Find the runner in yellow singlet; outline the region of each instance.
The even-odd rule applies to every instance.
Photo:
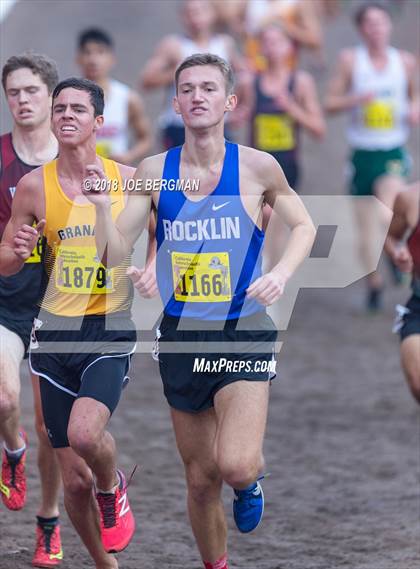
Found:
[[[110,553],[120,551],[126,547],[134,534],[135,522],[128,502],[124,475],[117,469],[115,443],[106,426],[118,403],[136,341],[136,334],[130,315],[132,288],[126,270],[129,263],[128,257],[117,267],[106,269],[101,262],[103,252],[97,252],[95,245],[95,209],[83,194],[83,187],[94,184],[101,175],[112,193],[111,214],[115,219],[124,207],[123,181],[132,177],[133,169],[99,157],[95,151],[96,132],[103,124],[104,95],[102,88],[89,80],[71,78],[58,84],[53,93],[52,127],[59,143],[59,158],[25,176],[18,185],[11,218],[5,230],[0,251],[0,274],[10,275],[19,271],[32,249],[39,232],[43,231],[46,241],[45,263],[47,275],[40,314],[33,324],[30,352],[31,367],[41,378],[41,394],[44,418],[49,436],[58,458],[62,472],[66,508],[73,524],[87,548],[98,569],[117,569],[118,563]],[[96,501],[93,491],[93,475],[95,479]]]

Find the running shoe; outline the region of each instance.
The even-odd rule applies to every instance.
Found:
[[[118,471],[120,482],[118,487],[114,493],[97,493],[96,496],[98,502],[100,513],[100,520],[102,544],[106,552],[111,553],[116,553],[121,551],[127,547],[133,536],[135,531],[135,520],[129,505],[127,491],[127,487],[125,478],[122,472]]]
[[[212,563],[208,562],[204,562],[205,569],[229,569],[228,566],[227,561],[225,560],[221,560],[220,562]]]
[[[2,501],[9,510],[19,510],[23,508],[26,500],[26,477],[25,473],[26,449],[18,460],[8,456],[5,449],[3,449],[2,456],[2,462],[0,486],[0,490],[2,497]],[[20,434],[27,445],[27,437],[25,432],[21,429]]]
[[[263,516],[264,508],[264,496],[262,488],[258,480],[254,484],[243,490],[238,490],[234,489],[233,513],[235,522],[240,532],[244,533],[248,533],[254,530],[259,524]]]
[[[32,560],[32,564],[34,567],[45,568],[55,567],[59,565],[63,558],[63,553],[61,545],[60,530],[60,524],[50,525],[45,524],[41,526],[37,523],[36,534],[36,546],[34,555]]]

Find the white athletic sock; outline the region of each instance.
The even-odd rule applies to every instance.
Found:
[[[96,486],[96,491],[97,493],[106,494],[115,494],[116,491],[120,484],[120,477],[118,472],[117,471],[118,482],[109,490],[102,490],[97,487]]]
[[[11,450],[5,445],[7,444],[3,444],[5,450],[8,457],[12,459],[19,460],[23,454],[26,449],[26,444],[25,444],[20,448],[15,450]]]
[[[107,491],[99,489],[98,486],[96,489],[97,493],[104,494],[115,494],[116,491],[119,485],[120,484],[116,484],[111,490],[107,490]]]

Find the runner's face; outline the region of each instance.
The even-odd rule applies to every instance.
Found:
[[[224,77],[221,71],[216,67],[212,65],[205,65],[184,69],[179,76],[178,91],[174,101],[174,107],[177,113],[181,114],[185,125],[193,129],[200,129],[212,127],[224,120],[224,112],[233,110],[236,105],[236,95],[226,95],[226,86]]]
[[[190,0],[184,3],[182,14],[184,26],[189,33],[195,36],[197,34],[210,32],[214,24],[215,18],[214,9],[208,0]]]
[[[92,138],[94,133],[103,123],[103,116],[94,117],[94,109],[88,92],[72,88],[64,88],[53,101],[52,120],[52,129],[60,145],[78,146]]]
[[[360,29],[361,35],[369,45],[381,47],[389,44],[392,28],[392,23],[388,15],[382,10],[375,8],[370,8],[365,14]]]
[[[43,82],[39,75],[33,73],[31,69],[27,68],[22,68],[13,71],[7,76],[6,83],[6,96],[11,113],[16,124],[21,127],[32,128],[36,127],[49,120],[51,109],[51,97],[48,93],[47,85]]]
[[[282,30],[275,26],[271,26],[263,30],[260,35],[261,53],[270,62],[284,61],[290,56],[293,48],[291,41],[282,31]]]
[[[77,61],[82,70],[84,76],[92,81],[96,81],[107,78],[114,64],[114,54],[107,46],[101,43],[93,42],[88,42],[79,53],[78,56]]]

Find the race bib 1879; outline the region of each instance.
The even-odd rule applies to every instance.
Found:
[[[114,291],[113,274],[113,269],[105,269],[97,255],[96,247],[86,247],[78,246],[66,247],[62,245],[57,250],[56,256],[55,273],[55,280],[56,288],[62,292],[76,294],[106,294]]]

